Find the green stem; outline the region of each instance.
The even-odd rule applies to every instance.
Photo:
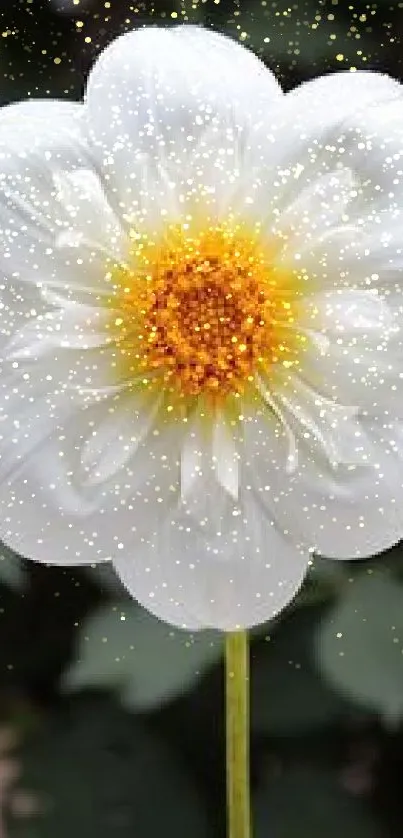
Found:
[[[226,728],[227,746],[226,751],[227,785],[228,838],[251,838],[250,784],[249,767],[249,659],[248,636],[246,631],[226,633],[225,661],[226,665]]]

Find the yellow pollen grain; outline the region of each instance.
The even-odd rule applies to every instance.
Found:
[[[298,298],[298,276],[280,271],[276,266],[276,247],[263,241],[261,234],[240,224],[229,223],[218,226],[168,226],[160,239],[133,234],[131,254],[126,265],[116,265],[108,273],[113,290],[109,302],[113,317],[111,321],[121,373],[125,378],[146,382],[155,381],[179,397],[191,398],[211,395],[215,399],[243,393],[259,373],[267,376],[275,365],[281,363],[287,370],[297,363],[304,342],[292,326],[295,320],[295,308]]]

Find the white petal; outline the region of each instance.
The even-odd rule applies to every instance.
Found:
[[[37,312],[40,316],[32,316],[18,329],[10,334],[9,339],[4,343],[3,354],[4,360],[23,362],[29,360],[35,361],[41,359],[51,361],[45,356],[52,356],[57,351],[61,356],[64,349],[88,349],[94,347],[104,347],[111,337],[110,325],[113,318],[108,309],[95,306],[89,306],[67,300],[61,300],[61,308],[45,308],[48,295],[43,295],[45,313]]]
[[[93,137],[98,146],[103,167],[110,184],[116,189],[116,199],[128,217],[155,225],[167,214],[174,217],[186,212],[186,206],[201,202],[212,212],[222,208],[236,189],[244,146],[248,144],[248,135],[269,111],[281,92],[275,78],[252,53],[229,38],[198,27],[180,26],[174,29],[146,28],[122,36],[101,54],[88,79],[87,100]]]
[[[362,125],[366,115],[380,104],[402,99],[403,93],[400,83],[384,75],[366,71],[353,73],[344,72],[326,75],[304,83],[287,94],[271,116],[269,133],[269,123],[262,128],[262,140],[265,133],[271,138],[266,152],[271,155],[271,163],[278,166],[277,174],[281,174],[283,187],[296,181],[304,185],[312,181],[312,176],[335,170],[339,166],[350,166],[350,160],[343,145],[344,134],[358,122]],[[357,147],[361,138],[356,136],[355,151],[356,158],[360,157],[361,149]],[[383,134],[388,135],[384,125]]]
[[[18,412],[17,402],[26,400],[28,389],[35,387],[35,382],[48,383],[48,390],[51,395],[55,387],[65,390],[67,400],[71,393],[82,396],[81,405],[85,404],[87,394],[91,393],[94,398],[108,388],[118,390],[127,385],[133,386],[136,382],[136,372],[127,364],[121,364],[122,357],[115,340],[114,312],[105,307],[89,306],[62,300],[62,308],[51,308],[42,312],[37,301],[36,308],[18,329],[15,323],[15,332],[8,328],[9,336],[4,335],[4,343],[2,351],[2,372],[0,387],[4,394],[3,399],[13,392],[13,409]],[[0,402],[0,412],[9,412],[7,405]],[[48,298],[47,294],[42,297],[42,304]]]
[[[181,501],[193,509],[192,513],[199,519],[205,517],[206,504],[215,504],[213,494],[220,490],[223,498],[228,494],[234,501],[238,499],[240,478],[239,471],[239,442],[233,428],[228,426],[224,416],[219,413],[209,421],[200,411],[196,411],[188,423],[182,446],[181,459]]]
[[[341,283],[346,286],[361,288],[373,288],[386,297],[390,305],[402,309],[402,256],[403,248],[402,219],[403,183],[401,162],[403,157],[402,141],[403,123],[403,101],[401,96],[395,100],[366,110],[360,110],[343,125],[343,164],[351,167],[359,184],[355,196],[346,207],[345,223],[331,234],[309,245],[303,256],[306,272],[318,275],[328,287],[336,287]]]
[[[351,238],[370,218],[375,219],[383,207],[388,215],[389,227],[393,213],[400,204],[401,182],[399,167],[402,125],[403,87],[397,81],[375,73],[358,72],[329,75],[304,84],[287,94],[272,110],[266,123],[259,128],[261,155],[260,174],[257,166],[254,172],[255,204],[263,209],[266,200],[265,218],[270,226],[270,218],[278,218],[300,199],[307,190],[315,190],[315,184],[330,173],[349,171],[356,188],[343,195],[348,198],[339,227],[349,229]],[[319,200],[317,205],[310,208],[309,232],[318,231],[318,238],[322,238],[326,232],[326,215]],[[306,264],[315,236],[308,235],[304,244],[304,262],[301,267],[317,269],[315,258]],[[339,263],[339,269],[330,280],[336,285],[343,269]],[[349,278],[350,284],[357,281],[352,269]],[[257,139],[256,135],[254,156],[257,161]],[[326,257],[327,236],[322,249]],[[337,185],[333,192],[336,198],[339,190]]]
[[[239,467],[239,452],[237,449],[236,439],[233,428],[228,425],[223,415],[217,415],[213,428],[212,453],[214,461],[216,478],[218,482],[227,493],[236,501],[238,501],[240,480]]]
[[[158,617],[176,625],[189,627],[181,621],[184,607],[202,627],[229,630],[249,627],[271,619],[293,598],[303,579],[310,555],[303,555],[283,537],[270,518],[264,514],[261,508],[246,491],[238,508],[229,503],[225,511],[221,513],[220,527],[213,538],[206,538],[183,507],[167,520],[145,547],[132,557],[126,555],[114,562],[117,572],[129,591],[149,610]],[[214,525],[212,520],[207,528],[212,532]]]
[[[403,86],[383,76],[369,73],[327,77],[302,86],[287,96],[277,116],[273,116],[271,158],[277,180],[271,191],[280,229],[283,215],[286,219],[290,206],[299,206],[304,195],[315,190],[329,172],[350,173],[352,188],[344,191],[343,215],[329,226],[319,204],[309,206],[308,235],[297,237],[294,249],[291,235],[288,250],[290,256],[298,252],[298,264],[294,264],[304,275],[323,287],[334,289],[342,287],[377,290],[400,315],[402,310],[403,186],[402,170]],[[333,198],[341,191],[336,186]],[[302,225],[297,223],[297,231],[302,232]]]
[[[0,135],[0,275],[7,278],[7,286],[2,293],[2,302],[6,309],[6,326],[2,317],[2,331],[7,328],[8,317],[16,316],[30,309],[41,294],[41,289],[56,288],[67,297],[71,295],[77,299],[79,292],[88,302],[88,294],[101,287],[108,269],[107,258],[119,258],[125,246],[125,239],[119,224],[108,204],[103,186],[92,164],[89,143],[85,140],[84,105],[55,101],[37,101],[3,108]],[[28,281],[34,287],[26,288]]]
[[[369,557],[391,546],[403,536],[403,471],[402,467],[403,433],[400,425],[363,417],[339,417],[339,422],[329,423],[314,404],[305,399],[303,406],[305,420],[310,416],[310,425],[299,423],[295,415],[282,404],[287,427],[271,413],[257,411],[245,424],[245,457],[248,465],[247,474],[256,494],[277,523],[288,536],[324,555],[339,558]],[[292,470],[287,468],[290,445],[290,430],[297,451]],[[296,407],[303,402],[300,389],[299,396],[295,397]]]
[[[0,129],[0,347],[2,368],[0,386],[0,476],[4,481],[26,467],[25,458],[34,459],[43,448],[47,436],[55,433],[55,428],[69,421],[72,413],[97,399],[101,401],[116,381],[116,353],[107,343],[105,311],[96,304],[109,290],[105,281],[110,258],[119,258],[126,245],[122,231],[108,204],[101,181],[92,166],[89,144],[85,139],[84,106],[48,101],[38,101],[3,108]]]
[[[153,537],[161,522],[180,494],[179,463],[182,429],[180,423],[171,418],[165,428],[163,412],[156,420],[154,399],[149,395],[141,397],[132,392],[98,396],[80,410],[75,400],[62,393],[46,395],[37,389],[31,402],[27,400],[25,412],[11,411],[0,431],[8,466],[0,480],[0,539],[27,557],[46,562],[63,564],[90,563],[114,557],[121,551],[131,556],[144,541]]]
[[[27,462],[39,451],[39,456],[43,456],[43,447],[57,426],[69,420],[76,407],[76,401],[72,396],[68,397],[62,384],[55,388],[47,378],[47,370],[40,366],[33,377],[28,374],[9,376],[2,376],[0,407],[0,483],[3,487],[4,499],[9,500],[7,485],[10,479],[16,481],[17,494],[25,492],[22,484],[19,490],[18,482],[20,473],[26,472]],[[51,483],[51,474],[48,479]]]
[[[296,196],[293,200],[290,195],[290,203],[283,212],[277,212],[275,216],[276,220],[273,224],[273,216],[269,216],[267,220],[272,233],[282,239],[285,245],[281,254],[280,263],[283,269],[291,268],[301,270],[301,256],[311,246],[315,247],[318,240],[338,229],[352,196],[356,194],[357,186],[357,181],[351,169],[347,167],[321,174],[301,190],[297,183],[295,189]],[[302,263],[308,278],[312,279],[312,269],[307,272],[305,263]]]
[[[372,291],[340,289],[316,294],[302,299],[296,306],[297,328],[308,337],[300,359],[300,374],[317,392],[346,406],[356,406],[376,415],[382,413],[403,416],[403,404],[401,395],[403,376],[403,344],[402,321],[390,307],[388,298],[384,299]]]
[[[154,428],[160,405],[160,399],[154,395],[149,398],[144,397],[135,399],[138,403],[135,410],[135,402],[132,392],[125,396],[119,395],[115,398],[116,410],[109,408],[109,412],[88,437],[82,446],[80,458],[81,471],[86,474],[84,482],[85,487],[100,486],[104,493],[109,483],[130,463],[140,446],[147,443],[150,432]],[[132,486],[141,484],[139,462],[136,462],[136,478]],[[146,480],[148,475],[144,474],[142,480]]]

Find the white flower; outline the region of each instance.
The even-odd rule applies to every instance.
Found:
[[[272,74],[248,50],[217,34],[186,26],[173,29],[148,28],[118,38],[99,58],[90,75],[84,104],[34,100],[3,109],[0,128],[1,244],[0,537],[21,554],[47,563],[74,564],[111,560],[130,592],[159,618],[184,627],[233,629],[263,622],[281,609],[298,590],[313,551],[335,558],[370,556],[396,542],[403,533],[403,367],[401,333],[403,252],[403,97],[401,85],[377,73],[339,73],[310,82],[284,96]]]

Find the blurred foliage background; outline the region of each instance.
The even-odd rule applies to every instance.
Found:
[[[34,565],[0,548],[0,838],[171,838],[225,838],[225,791],[222,638],[214,632],[189,635],[157,622],[128,597],[110,568],[62,569]],[[255,838],[401,838],[403,823],[403,551],[399,545],[379,558],[360,563],[316,561],[299,596],[278,621],[263,626],[252,635],[252,771]],[[171,24],[189,20],[228,33],[257,52],[288,89],[312,76],[341,69],[368,68],[402,77],[403,3],[332,0],[155,0],[155,4],[103,0],[0,0],[0,99],[3,104],[30,96],[81,97],[87,71],[99,51],[119,33],[147,23]]]

